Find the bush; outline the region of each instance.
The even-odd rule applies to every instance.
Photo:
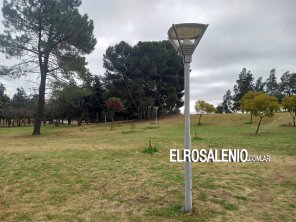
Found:
[[[145,148],[143,152],[146,153],[151,154],[155,154],[153,153],[158,152],[158,148],[157,147],[153,147],[150,139],[149,141],[149,147]]]

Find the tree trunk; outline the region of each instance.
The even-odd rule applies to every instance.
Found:
[[[259,128],[261,124],[263,117],[260,117],[260,120],[257,127],[256,134],[258,134]]]
[[[80,116],[77,121],[78,121],[78,126],[81,126],[82,124],[82,120]]]
[[[199,121],[198,125],[201,125],[201,120],[202,114],[199,114]]]
[[[293,127],[296,127],[295,119],[296,117],[296,112],[295,110],[295,115],[293,115],[292,111],[289,111],[293,119]]]
[[[96,112],[96,118],[95,122],[98,123],[99,121],[99,114],[100,113]]]
[[[253,121],[252,120],[253,114],[254,113],[250,112],[250,122],[252,125]]]
[[[52,36],[53,26],[51,25],[49,29],[49,34],[46,46],[45,47],[45,53],[41,48],[42,44],[42,37],[41,26],[39,23],[38,37],[38,59],[41,77],[39,89],[38,100],[36,116],[36,118],[34,122],[34,129],[32,135],[41,135],[41,123],[44,111],[45,101],[46,80],[48,70],[48,66],[51,47],[52,41]],[[44,54],[44,60],[42,59]]]
[[[46,75],[41,75],[41,81],[39,89],[39,93],[38,100],[36,116],[35,120],[33,134],[31,135],[41,135],[41,124],[42,118],[44,111],[45,99],[45,95],[46,79]]]
[[[68,125],[71,125],[71,118],[68,118],[67,121],[68,121]]]

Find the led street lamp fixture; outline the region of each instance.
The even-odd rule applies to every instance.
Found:
[[[168,30],[168,37],[171,43],[174,47],[180,54],[183,58],[184,63],[190,63],[191,61],[191,57],[194,51],[202,37],[208,26],[207,24],[189,23],[181,23],[183,24],[178,24],[174,25],[173,23],[172,27]]]

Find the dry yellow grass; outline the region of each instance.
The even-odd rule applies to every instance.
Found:
[[[193,163],[193,210],[191,214],[180,213],[183,201],[183,164],[169,163],[169,149],[183,147],[183,116],[165,118],[160,120],[160,128],[153,128],[149,121],[135,123],[135,129],[130,122],[118,124],[113,131],[110,126],[104,124],[84,126],[80,128],[75,126],[45,127],[41,137],[30,137],[31,128],[0,129],[0,221],[293,221],[296,217],[295,189],[296,185],[296,153],[295,128],[282,126],[290,121],[288,114],[277,114],[274,118],[266,120],[259,135],[254,136],[256,125],[246,124],[250,117],[246,115],[211,115],[202,117],[202,126],[195,126],[197,116],[192,116],[192,137],[196,133],[201,138],[192,142],[193,148],[222,148],[247,148],[250,153],[271,155],[271,163]],[[152,155],[141,152],[148,146],[149,139],[160,151]]]

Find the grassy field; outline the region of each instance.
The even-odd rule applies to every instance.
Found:
[[[202,117],[202,126],[195,125],[198,116],[192,116],[192,148],[247,148],[251,154],[269,154],[272,162],[258,163],[193,163],[193,210],[191,214],[185,214],[180,212],[184,199],[184,186],[183,163],[169,163],[169,148],[183,148],[183,116],[164,118],[159,121],[159,129],[149,122],[127,123],[116,124],[112,131],[109,124],[81,126],[47,126],[43,128],[43,135],[39,137],[31,137],[32,128],[28,127],[0,129],[0,221],[296,221],[296,128],[290,127],[291,119],[288,113],[282,113],[264,121],[258,135],[255,136],[256,124],[248,124],[249,116],[241,114],[223,115],[210,115]],[[159,152],[152,154],[142,153],[149,144],[149,139]],[[194,139],[195,133],[199,139]]]

